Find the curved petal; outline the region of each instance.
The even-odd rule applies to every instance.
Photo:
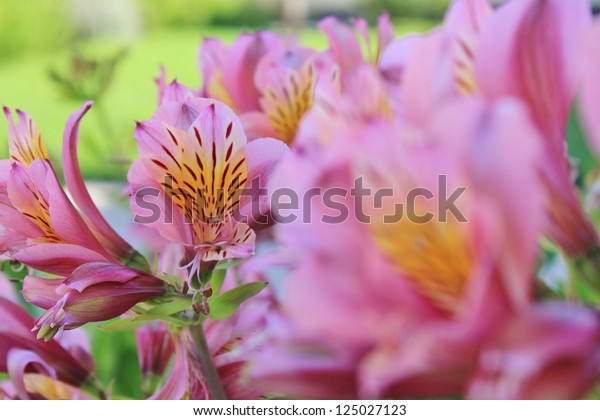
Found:
[[[584,34],[591,24],[590,0],[575,0],[568,2],[560,0],[525,0],[509,2],[501,7],[487,22],[482,32],[476,67],[477,79],[483,93],[493,98],[507,95],[518,96],[530,106],[533,117],[541,130],[548,138],[548,146],[561,156],[564,154],[564,136],[570,106],[581,75],[580,50]]]
[[[63,150],[62,152],[64,176],[67,187],[76,204],[90,222],[94,230],[102,237],[104,245],[108,247],[114,255],[121,259],[128,259],[133,251],[131,246],[122,238],[117,233],[108,223],[92,200],[83,180],[77,156],[78,131],[80,122],[83,117],[92,106],[92,102],[88,101],[82,106],[80,110],[72,114],[67,121],[63,136]]]
[[[15,260],[19,261],[35,269],[60,276],[69,276],[73,270],[81,265],[91,261],[107,261],[105,257],[96,252],[77,245],[67,244],[49,243],[51,244],[43,244],[33,245],[17,252],[12,256]]]
[[[39,356],[34,352],[26,350],[10,350],[7,359],[8,373],[20,398],[26,400],[30,399],[30,395],[25,384],[25,372],[33,366],[39,371],[56,378],[56,371],[50,366]]]
[[[274,192],[266,190],[271,181],[274,185],[278,184],[271,179],[279,164],[289,151],[288,147],[284,142],[271,138],[260,138],[247,144],[244,149],[247,161],[249,182],[247,184],[247,190],[241,198],[240,203],[239,212],[242,217],[247,218],[247,222],[250,226],[269,213],[270,206],[270,198]]]

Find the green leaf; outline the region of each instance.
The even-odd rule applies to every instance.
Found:
[[[220,269],[216,270],[214,270],[210,281],[213,294],[214,295],[218,295],[222,287],[226,274],[227,270],[225,269],[222,270]]]
[[[571,109],[567,129],[567,139],[569,155],[576,160],[579,171],[579,184],[581,184],[586,177],[598,164],[595,153],[592,152],[586,139],[584,131],[582,128],[576,105]]]
[[[243,302],[261,292],[269,283],[263,282],[254,282],[242,285],[234,289],[229,290],[219,295],[213,297],[209,299],[209,304],[210,310],[208,317],[214,320],[221,320],[227,318],[232,315]]]
[[[158,277],[171,287],[176,290],[180,290],[181,288],[182,279],[176,276],[174,276],[166,274],[160,274],[162,275],[158,275]]]
[[[160,304],[136,316],[114,320],[100,326],[99,328],[106,331],[132,331],[150,321],[155,320],[160,320],[168,323],[172,325],[181,326],[185,325],[185,321],[171,315],[182,311],[190,307],[192,300],[186,297]]]
[[[132,331],[144,325],[147,321],[136,321],[137,317],[133,317],[129,318],[124,318],[113,320],[107,323],[100,325],[98,328],[104,331],[117,332],[121,332]]]
[[[226,269],[234,267],[246,261],[248,259],[236,259],[232,260],[223,260],[219,261],[215,268],[215,270],[226,270]]]
[[[137,320],[142,321],[157,319],[163,319],[168,316],[182,311],[190,307],[191,305],[191,300],[188,298],[182,298],[174,301],[161,304],[154,307],[142,314],[137,317]]]

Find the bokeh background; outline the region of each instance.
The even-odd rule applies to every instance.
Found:
[[[326,48],[326,39],[315,29],[316,22],[323,16],[334,14],[346,19],[356,16],[366,17],[372,24],[381,12],[389,11],[398,35],[424,32],[439,24],[451,0],[79,0],[0,0],[0,104],[25,110],[30,113],[40,129],[55,165],[59,163],[63,124],[70,113],[79,108],[84,100],[93,99],[97,102],[82,124],[79,154],[84,176],[88,179],[96,197],[112,194],[103,210],[111,215],[111,223],[127,223],[126,200],[119,197],[129,164],[135,155],[134,120],[148,119],[155,108],[157,94],[153,79],[158,76],[162,64],[167,70],[167,76],[197,89],[201,82],[197,64],[198,47],[203,37],[217,37],[230,43],[241,31],[262,28],[296,34],[307,45],[321,49]],[[133,333],[107,333],[96,327],[88,327],[100,378],[107,384],[112,383],[114,394],[126,398],[142,398],[137,358]],[[585,175],[596,163],[588,152],[576,119],[569,126],[570,150]],[[8,157],[6,122],[0,117],[0,158]],[[14,278],[23,277],[23,271],[10,274]]]
[[[326,40],[315,28],[315,21],[329,13],[347,17],[360,15],[373,19],[384,10],[389,10],[400,33],[421,32],[435,25],[443,15],[449,0],[177,0],[0,0],[0,103],[26,110],[31,114],[41,130],[52,155],[59,155],[62,125],[69,113],[78,108],[84,99],[95,99],[97,103],[83,125],[80,158],[87,178],[120,180],[125,175],[128,161],[136,149],[132,140],[133,120],[148,118],[156,104],[156,92],[153,81],[162,65],[166,67],[168,77],[177,77],[179,81],[193,87],[200,87],[200,77],[197,68],[197,51],[202,38],[208,35],[230,41],[242,31],[263,28],[295,33],[310,46],[325,48]],[[7,141],[2,120],[0,142]],[[6,148],[1,146],[0,157],[6,157]]]

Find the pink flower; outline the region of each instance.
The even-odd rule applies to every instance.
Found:
[[[533,307],[509,320],[482,352],[479,358],[479,366],[469,386],[468,396],[472,398],[489,399],[575,399],[584,397],[597,381],[597,374],[600,363],[600,320],[594,311],[574,306],[569,306],[557,303],[547,303]]]
[[[393,187],[393,197],[380,208],[368,204],[363,208],[373,219],[365,224],[353,210],[358,202],[348,194],[339,200],[351,213],[345,223],[326,223],[321,217],[339,214],[316,199],[309,210],[312,222],[278,225],[279,240],[296,258],[281,301],[279,314],[271,317],[263,350],[252,358],[251,375],[258,385],[267,392],[305,398],[377,398],[451,396],[464,390],[482,346],[513,313],[530,305],[538,240],[542,226],[544,202],[534,163],[539,158],[541,139],[522,104],[508,100],[492,105],[466,100],[440,110],[430,127],[420,129],[397,121],[382,121],[355,131],[353,137],[337,136],[339,159],[322,169],[318,178],[302,192],[317,186],[324,190],[335,187],[349,192],[356,178],[361,177],[373,191]],[[467,188],[457,205],[466,223],[451,215],[445,223],[436,218],[424,224],[405,218],[393,223],[382,224],[381,214],[393,214],[394,204],[406,202],[407,194],[415,188],[427,188],[435,199],[417,201],[417,215],[428,211],[440,218],[438,206],[444,194],[449,195],[461,187]],[[510,141],[517,134],[531,139],[516,156]],[[441,186],[439,175],[445,175],[447,183]],[[510,171],[502,165],[510,157]]]
[[[37,319],[34,330],[38,330],[38,338],[50,339],[61,329],[72,329],[89,322],[105,321],[119,316],[138,303],[165,294],[165,286],[163,281],[147,273],[117,264],[102,262],[91,262],[79,266],[67,278],[47,279],[30,275],[25,278],[22,294],[27,301],[47,310]]]
[[[378,66],[386,48],[392,43],[394,36],[394,30],[388,15],[383,13],[379,18],[377,24],[377,33],[375,42],[371,42],[371,38],[367,22],[362,19],[356,19],[352,28],[342,23],[335,17],[328,17],[319,22],[319,28],[329,40],[329,50],[333,59],[338,65],[341,71],[343,88],[347,86],[346,75],[350,75],[353,71],[364,63],[368,63],[376,67]],[[366,50],[364,55],[360,43],[364,43]]]
[[[237,113],[256,111],[260,109],[259,103],[260,93],[254,83],[255,72],[260,61],[266,54],[283,49],[284,41],[277,34],[267,31],[261,31],[254,33],[240,35],[230,48],[217,39],[209,38],[205,39],[200,49],[199,58],[203,84],[201,95],[221,101],[228,105]]]
[[[295,47],[266,54],[260,61],[256,69],[254,81],[261,95],[259,101],[261,110],[243,114],[241,118],[247,136],[251,139],[267,136],[277,138],[288,144],[292,143],[304,115],[312,107],[316,85],[320,72],[318,68],[327,65],[317,63],[317,57],[314,51],[307,49]]]
[[[88,380],[94,368],[94,363],[85,344],[80,341],[69,342],[69,333],[62,334],[59,341],[55,339],[47,342],[37,340],[35,334],[31,331],[34,321],[26,311],[4,297],[0,297],[0,315],[4,321],[0,327],[0,372],[8,373],[16,392],[20,398],[28,398],[33,394],[38,394],[42,392],[32,391],[33,384],[28,385],[27,373],[43,372],[54,380],[77,387],[81,385]],[[38,369],[27,369],[37,365]]]
[[[264,188],[271,172],[287,149],[284,143],[270,138],[259,139],[248,143],[239,121],[230,108],[219,102],[210,99],[194,98],[183,102],[168,102],[159,107],[152,119],[138,124],[135,133],[138,144],[139,158],[131,167],[128,178],[131,185],[132,196],[131,205],[138,220],[144,220],[169,240],[182,243],[186,246],[187,260],[190,265],[190,277],[197,274],[203,261],[214,261],[226,258],[246,258],[254,252],[255,234],[250,226],[262,214],[266,214],[266,199],[242,193],[247,189]],[[148,206],[140,205],[145,196],[153,198],[154,208],[160,210],[158,214],[148,215]]]
[[[0,210],[3,228],[0,237],[1,251],[9,258],[17,260],[31,267],[57,275],[67,275],[80,264],[91,261],[115,261],[114,257],[102,246],[92,231],[68,199],[62,188],[48,159],[47,153],[37,129],[27,114],[18,110],[19,122],[16,127],[12,121],[10,110],[4,108],[9,124],[10,152],[11,160],[0,162]]]
[[[37,399],[60,400],[69,400],[94,399],[89,395],[77,387],[57,379],[57,373],[54,368],[35,353],[27,350],[11,350],[8,354],[8,360],[10,380],[6,385],[0,387],[0,399],[17,399],[22,400]]]

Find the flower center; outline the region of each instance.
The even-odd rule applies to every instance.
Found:
[[[427,223],[419,224],[404,218],[400,221],[392,224],[376,224],[372,225],[375,241],[397,269],[407,276],[418,291],[425,296],[438,308],[451,313],[455,313],[459,306],[473,266],[472,256],[469,250],[463,230],[457,221],[449,221],[445,223],[434,221]]]
[[[281,83],[274,83],[265,90],[261,102],[263,109],[279,138],[289,145],[293,140],[295,136],[299,125],[304,115],[312,105],[313,101],[313,94],[315,78],[313,64],[307,63],[299,70],[291,70],[287,76]]]

